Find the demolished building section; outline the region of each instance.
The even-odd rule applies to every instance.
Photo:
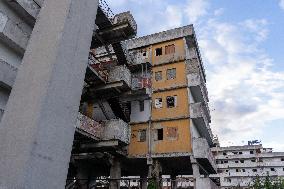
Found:
[[[97,180],[102,177],[106,178],[105,186],[112,188],[119,188],[122,176],[138,176],[140,188],[147,188],[147,178],[155,177],[160,184],[162,175],[171,175],[173,189],[178,186],[175,178],[179,175],[192,175],[196,188],[213,188],[218,186],[207,176],[216,172],[215,162],[209,147],[213,146],[210,125],[210,114],[207,103],[208,99],[205,74],[193,26],[191,25],[143,37],[131,39],[137,34],[137,25],[132,15],[128,12],[114,15],[104,0],[91,2],[87,1],[93,6],[88,9],[90,17],[85,21],[91,23],[93,20],[95,27],[91,36],[82,36],[84,40],[91,38],[89,42],[82,44],[84,51],[87,43],[90,45],[89,55],[83,58],[84,54],[74,46],[74,52],[78,53],[76,61],[83,66],[75,67],[75,63],[68,65],[74,68],[78,68],[78,78],[85,70],[83,89],[78,87],[80,82],[74,82],[74,91],[70,88],[69,92],[78,97],[78,92],[74,92],[82,89],[79,112],[71,111],[69,107],[80,102],[71,102],[66,93],[65,102],[71,105],[54,112],[52,118],[44,120],[44,116],[48,108],[56,110],[64,102],[57,100],[41,107],[42,114],[38,113],[40,122],[34,122],[31,115],[25,114],[26,118],[32,122],[35,129],[33,133],[41,133],[42,141],[34,134],[28,135],[30,141],[42,146],[38,150],[45,155],[34,156],[27,153],[25,159],[34,158],[43,162],[39,168],[47,167],[52,155],[56,159],[60,150],[67,154],[71,136],[65,137],[65,131],[69,134],[75,131],[66,184],[66,188],[78,187],[83,188],[90,188],[98,185]],[[22,78],[27,78],[26,82],[32,87],[42,80],[35,82],[30,78],[33,73],[41,71],[32,69],[38,59],[27,59],[23,62],[27,64],[28,60],[34,60],[28,65],[22,64],[22,59],[29,56],[35,57],[37,52],[25,52],[27,48],[36,49],[35,41],[28,41],[33,37],[44,33],[31,34],[37,21],[38,26],[37,31],[41,31],[40,24],[47,20],[48,10],[52,10],[53,6],[58,5],[52,0],[43,4],[43,0],[7,1],[0,1],[0,121],[7,108],[6,105],[13,87],[18,70],[23,69]],[[14,117],[13,111],[19,102],[14,99],[20,95],[21,82],[18,78],[19,87],[14,90],[14,97],[8,106],[8,111],[1,127],[12,131],[13,127],[8,128],[10,120]],[[71,25],[77,20],[69,19],[68,15],[62,15],[62,23],[70,24],[70,37],[67,28],[63,28],[67,38],[56,43],[65,45],[73,44],[71,32],[79,36],[81,32]],[[34,182],[30,181],[25,184],[30,188],[37,188],[38,184],[43,183],[42,187],[61,187],[63,175],[54,179],[54,183],[48,182],[43,175]],[[37,170],[28,171],[27,166],[33,167],[33,161],[27,161],[28,165],[21,164],[24,171],[19,173],[19,178],[27,179],[26,175],[36,175]],[[53,52],[56,57],[62,58],[62,65],[76,60],[64,59],[65,52],[67,57],[69,51]],[[76,11],[83,8],[78,1],[71,6],[68,1],[63,1],[64,8],[74,8],[70,11]],[[54,71],[58,78],[64,78],[69,87],[68,78],[72,78],[73,71],[68,69],[65,78],[62,73]],[[57,130],[55,126],[61,127],[62,139],[51,141],[55,135],[48,135]],[[69,157],[64,157],[64,163],[56,164],[58,170],[67,171]],[[14,151],[7,150],[3,141],[2,149],[12,152],[0,161],[5,162],[7,157],[10,163],[15,158]],[[59,65],[60,59],[56,60],[43,59],[42,65],[49,64]],[[61,140],[63,146],[58,146],[56,153],[49,146]],[[6,181],[4,177],[0,179],[0,184],[12,182],[18,184],[16,180]],[[57,94],[59,86],[54,83],[55,88],[52,94]],[[42,5],[46,6],[46,11],[40,14],[40,10]],[[64,90],[59,94],[58,99],[64,99]],[[27,143],[24,147],[28,150],[34,148]],[[15,127],[25,117],[17,115],[19,120]],[[51,52],[47,51],[44,57],[48,58]],[[47,90],[41,90],[47,92],[42,97],[50,95]],[[1,136],[5,135],[5,130],[1,129]],[[30,100],[38,95],[32,94]],[[85,27],[90,31],[93,26]],[[11,170],[18,169],[17,164]],[[37,78],[44,78],[39,73]],[[22,124],[23,129],[28,126]],[[81,27],[85,28],[83,21]],[[41,18],[37,20],[39,13]],[[27,66],[31,66],[28,72]],[[77,19],[81,18],[78,13]],[[60,85],[65,83],[61,80]],[[54,76],[50,76],[52,81]]]

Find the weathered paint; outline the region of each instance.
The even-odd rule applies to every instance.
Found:
[[[153,123],[153,127],[152,128],[154,134],[154,130],[157,129],[163,128],[163,140],[154,140],[154,137],[152,137],[152,152],[153,154],[162,153],[183,152],[192,152],[191,142],[190,127],[190,120],[188,119],[179,119],[181,120],[177,120],[160,122]],[[172,137],[168,137],[168,129],[166,128],[171,128],[176,126],[177,130],[177,136],[174,140]]]
[[[162,108],[155,108],[154,103],[152,106],[152,120],[168,119],[172,118],[187,117],[189,114],[189,108],[188,95],[187,88],[180,88],[182,89],[178,89],[166,91],[155,93],[152,96],[152,101],[154,102],[156,98],[162,98]],[[167,96],[174,96],[176,95],[177,97],[177,107],[167,108],[167,105],[166,100]]]
[[[148,123],[144,123],[142,124],[137,124],[131,125],[131,133],[129,149],[129,156],[134,156],[141,155],[139,156],[145,155],[145,157],[148,152],[148,133],[146,136],[146,141],[144,142],[140,142],[138,139],[138,134],[139,130],[143,130],[144,129],[148,130]]]
[[[152,48],[152,64],[153,66],[165,63],[180,61],[185,59],[185,55],[184,42],[183,38],[179,38],[181,39],[178,39],[161,43],[153,45]],[[165,47],[169,45],[173,45],[174,43],[175,47],[175,53],[165,55]],[[158,48],[162,48],[162,55],[160,56],[156,56],[156,49]]]
[[[185,86],[187,84],[186,71],[186,65],[183,60],[180,62],[175,63],[171,64],[167,64],[162,66],[153,67],[152,86],[153,90],[164,89],[172,88],[181,86]],[[174,68],[176,69],[176,78],[174,79],[167,79],[167,70]],[[161,71],[162,73],[162,80],[156,81],[155,78],[155,73]]]

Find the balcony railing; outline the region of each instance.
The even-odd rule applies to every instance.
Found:
[[[205,86],[205,82],[203,77],[198,73],[191,73],[187,75],[188,82],[188,86],[191,88],[193,96],[198,100],[196,101],[203,102],[208,102],[208,92],[206,87]]]
[[[119,119],[105,120],[99,123],[88,117],[80,113],[79,112],[77,119],[76,125],[76,129],[82,133],[92,137],[97,140],[103,141],[114,140],[118,140],[124,143],[129,144],[130,138],[130,134],[129,125],[123,121]]]
[[[217,165],[216,167],[215,159],[211,151],[207,141],[205,138],[193,138],[192,140],[193,154],[196,159],[207,159],[208,161],[216,172],[217,169]]]
[[[211,129],[209,125],[209,121],[210,117],[208,117],[208,115],[206,107],[204,104],[204,103],[199,102],[197,103],[191,103],[190,106],[190,117],[197,125],[197,127],[202,135],[202,136],[206,137],[206,138],[210,144],[211,145],[213,139],[213,135]]]

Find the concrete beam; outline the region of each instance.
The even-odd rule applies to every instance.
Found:
[[[0,86],[5,87],[9,89],[11,89],[14,83],[15,77],[16,79],[17,72],[17,68],[9,64],[3,60],[0,59]]]
[[[29,25],[33,26],[35,23],[37,17],[40,11],[41,7],[41,5],[34,0],[16,0],[10,1],[12,0],[6,0],[7,3],[19,14],[20,14],[22,19],[26,21]]]
[[[29,34],[24,31],[15,23],[10,19],[9,20],[8,16],[1,12],[0,13],[0,38],[10,47],[16,51],[22,54],[23,54],[25,50],[28,43],[29,37],[30,37]]]
[[[98,0],[49,0],[44,2],[44,7],[41,11],[38,18],[19,70],[0,127],[0,188],[11,189],[32,189],[47,188],[62,189],[65,185],[75,129],[75,125],[83,86],[85,72],[87,67],[89,50],[93,33],[96,15],[96,11],[98,7]],[[1,32],[6,31],[6,25],[10,21],[6,19],[0,24]]]
[[[111,163],[112,164],[110,170],[110,180],[111,178],[110,185],[110,189],[119,189],[120,187],[120,180],[118,179],[121,179],[121,164],[119,160],[115,158],[114,158]]]

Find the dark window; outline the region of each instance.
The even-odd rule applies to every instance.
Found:
[[[275,171],[275,168],[271,168],[270,167],[271,171]]]
[[[229,170],[226,170],[226,172],[229,172]]]
[[[244,154],[241,152],[239,152],[239,154]]]
[[[244,160],[240,160],[241,163],[244,163]]]
[[[239,153],[237,152],[233,152],[234,155],[235,153],[235,155]]]
[[[227,155],[227,153],[225,152],[223,152],[223,155]]]
[[[163,129],[157,129],[157,140],[163,140]]]
[[[144,101],[142,100],[138,102],[140,103],[139,104],[140,112],[144,111]]]
[[[264,159],[260,158],[259,157],[258,162],[263,162],[263,160]]]
[[[256,160],[254,159],[252,159],[251,162],[256,162]]]
[[[159,72],[155,72],[155,80],[158,81],[162,80],[162,71],[157,71]]]
[[[175,53],[175,45],[173,44],[171,45],[165,46],[165,54],[171,54]]]
[[[142,129],[144,130],[140,130],[138,133],[138,138],[139,142],[145,142],[146,140],[146,129]]]
[[[236,169],[236,172],[239,172],[239,169]]]
[[[235,161],[235,163],[239,163],[239,161]]]
[[[171,108],[176,107],[177,103],[177,96],[169,96],[166,98],[167,104],[167,108]]]
[[[224,163],[228,163],[228,160],[224,160]]]
[[[246,172],[246,170],[244,169],[242,169],[242,172]]]
[[[252,151],[250,151],[250,154],[254,154],[254,152]]]
[[[252,169],[253,172],[257,172],[257,169]]]
[[[171,68],[173,69],[167,69],[167,80],[175,79],[176,77],[176,68]]]
[[[281,158],[281,161],[284,161],[284,158]]]
[[[155,49],[156,55],[157,56],[161,56],[162,54],[162,46],[161,48],[157,48]]]

